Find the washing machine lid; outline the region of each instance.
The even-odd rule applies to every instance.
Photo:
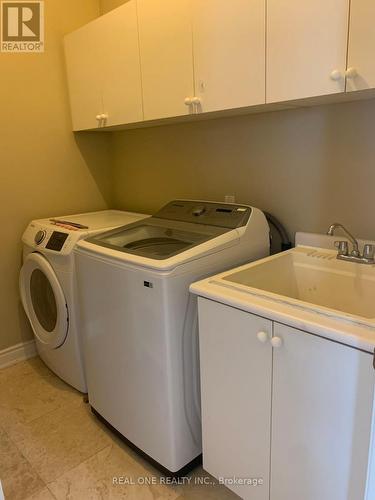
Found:
[[[222,229],[214,227],[203,227],[198,230],[185,223],[166,221],[162,221],[153,217],[146,222],[134,224],[130,227],[112,231],[103,235],[87,240],[101,246],[113,249],[121,252],[145,257],[150,259],[163,260],[179,254],[185,251],[226,232]]]
[[[22,302],[34,333],[37,339],[42,343],[53,349],[60,347],[64,342],[68,334],[69,322],[68,308],[63,290],[53,269],[46,258],[38,253],[31,253],[26,258],[20,273],[20,290]]]
[[[123,228],[119,228],[106,233],[89,238],[88,242],[125,253],[156,260],[164,260],[178,255],[246,224],[251,214],[251,207],[216,203],[175,200],[164,207],[154,216]]]

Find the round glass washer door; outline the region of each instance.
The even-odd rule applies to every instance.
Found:
[[[67,305],[63,290],[53,269],[45,257],[38,253],[30,253],[25,260],[20,275],[20,285],[21,299],[35,335],[39,341],[53,348],[57,348],[63,344],[67,336],[69,324],[68,311]]]

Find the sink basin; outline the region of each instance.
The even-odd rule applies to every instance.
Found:
[[[249,293],[267,298],[271,300],[286,303],[292,306],[312,310],[321,314],[338,317],[374,327],[375,321],[375,266],[340,261],[336,259],[336,251],[306,247],[298,247],[291,250],[248,265],[239,271],[223,276],[220,281],[222,285],[236,288]]]

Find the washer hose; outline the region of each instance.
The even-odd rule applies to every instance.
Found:
[[[292,248],[292,244],[289,236],[287,231],[280,221],[274,216],[268,212],[264,212],[264,214],[269,224],[273,226],[277,231],[280,236],[281,240],[281,251],[284,251],[289,249]]]

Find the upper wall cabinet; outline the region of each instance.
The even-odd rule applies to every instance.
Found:
[[[144,109],[145,120],[157,119],[206,111],[214,111],[265,103],[265,0],[204,0],[156,0],[138,0],[138,10]]]
[[[374,0],[351,0],[350,20],[349,41],[347,80],[347,91],[361,90],[375,87],[375,61],[373,49],[375,45],[375,4]]]
[[[345,77],[347,50],[348,20],[349,11],[349,0],[267,0],[267,85],[266,102],[277,102],[343,92],[345,91]]]
[[[138,36],[136,0],[130,0],[121,7],[103,16],[65,37],[65,47],[66,61],[74,130],[80,130],[138,122],[143,120],[141,81]]]
[[[375,87],[375,60],[371,49],[375,44],[375,4],[374,0],[127,0],[123,5],[65,37],[66,60],[74,130],[94,129],[201,113],[243,108],[268,103],[284,103],[301,99]]]
[[[190,9],[189,0],[138,0],[138,9],[139,31],[142,77],[144,113],[145,120],[150,120],[189,114],[191,107],[189,99],[194,95],[193,55]]]
[[[103,59],[101,39],[98,36],[97,24],[101,21],[97,20],[66,36],[64,41],[68,82],[69,88],[72,118],[74,130],[92,129],[98,126],[99,122],[96,117],[103,114],[102,90],[101,73],[100,67]]]
[[[195,95],[200,101],[202,111],[215,111],[265,103],[265,0],[192,0],[192,15],[194,58],[195,86]]]

